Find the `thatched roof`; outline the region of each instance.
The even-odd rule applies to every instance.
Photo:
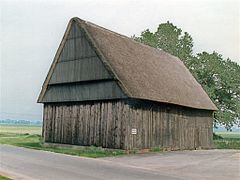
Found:
[[[110,69],[117,79],[120,86],[127,96],[133,98],[149,100],[180,105],[194,108],[212,110],[216,110],[216,107],[201,86],[195,79],[180,59],[161,50],[154,48],[148,46],[135,41],[132,39],[101,27],[89,22],[84,21],[78,18],[74,18],[70,21],[76,21],[85,32],[95,48],[105,65]]]

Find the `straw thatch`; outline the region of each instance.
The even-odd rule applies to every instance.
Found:
[[[199,109],[216,110],[216,107],[198,82],[194,78],[182,62],[178,58],[167,53],[161,50],[150,47],[137,42],[127,37],[98,26],[89,22],[84,21],[78,18],[73,18],[71,21],[77,22],[86,34],[89,39],[107,68],[113,73],[124,93],[131,98],[143,99],[180,105]],[[40,95],[39,100],[40,102],[48,83],[47,78],[44,84],[43,89]]]

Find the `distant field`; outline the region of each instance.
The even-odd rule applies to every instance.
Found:
[[[37,126],[21,125],[0,125],[0,134],[7,134],[5,133],[14,134],[27,134],[25,133],[32,134],[36,134],[41,135],[42,129],[42,127],[41,126]]]
[[[215,139],[214,142],[215,147],[219,149],[240,149],[240,132],[215,132],[215,134],[219,135],[224,139]]]
[[[216,132],[216,134],[222,136],[223,138],[232,139],[240,139],[240,132]]]

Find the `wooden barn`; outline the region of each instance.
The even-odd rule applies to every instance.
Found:
[[[44,83],[38,101],[44,104],[43,123],[43,136],[45,142],[79,145],[91,145],[129,150],[156,147],[175,149],[211,148],[212,144],[213,112],[217,109],[201,86],[178,58],[158,49],[153,48],[137,42],[129,38],[78,18],[72,18],[69,23]]]

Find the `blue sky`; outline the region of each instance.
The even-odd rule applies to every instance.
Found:
[[[240,64],[240,53],[239,49],[240,45],[240,3],[236,0],[183,0],[174,1],[172,0],[143,0],[145,1],[127,0],[116,1],[104,0],[99,1],[93,0],[69,1],[37,0],[23,0],[19,1],[13,0],[0,0],[0,51],[0,56],[1,60],[0,69],[0,81],[1,85],[0,106],[0,118],[25,119],[42,119],[42,105],[36,103],[38,95],[68,22],[71,18],[76,16],[125,35],[130,36],[134,34],[139,35],[146,27],[155,32],[158,25],[169,20],[170,22],[191,34],[194,40],[194,52],[200,52],[204,50],[210,52],[214,50]]]

